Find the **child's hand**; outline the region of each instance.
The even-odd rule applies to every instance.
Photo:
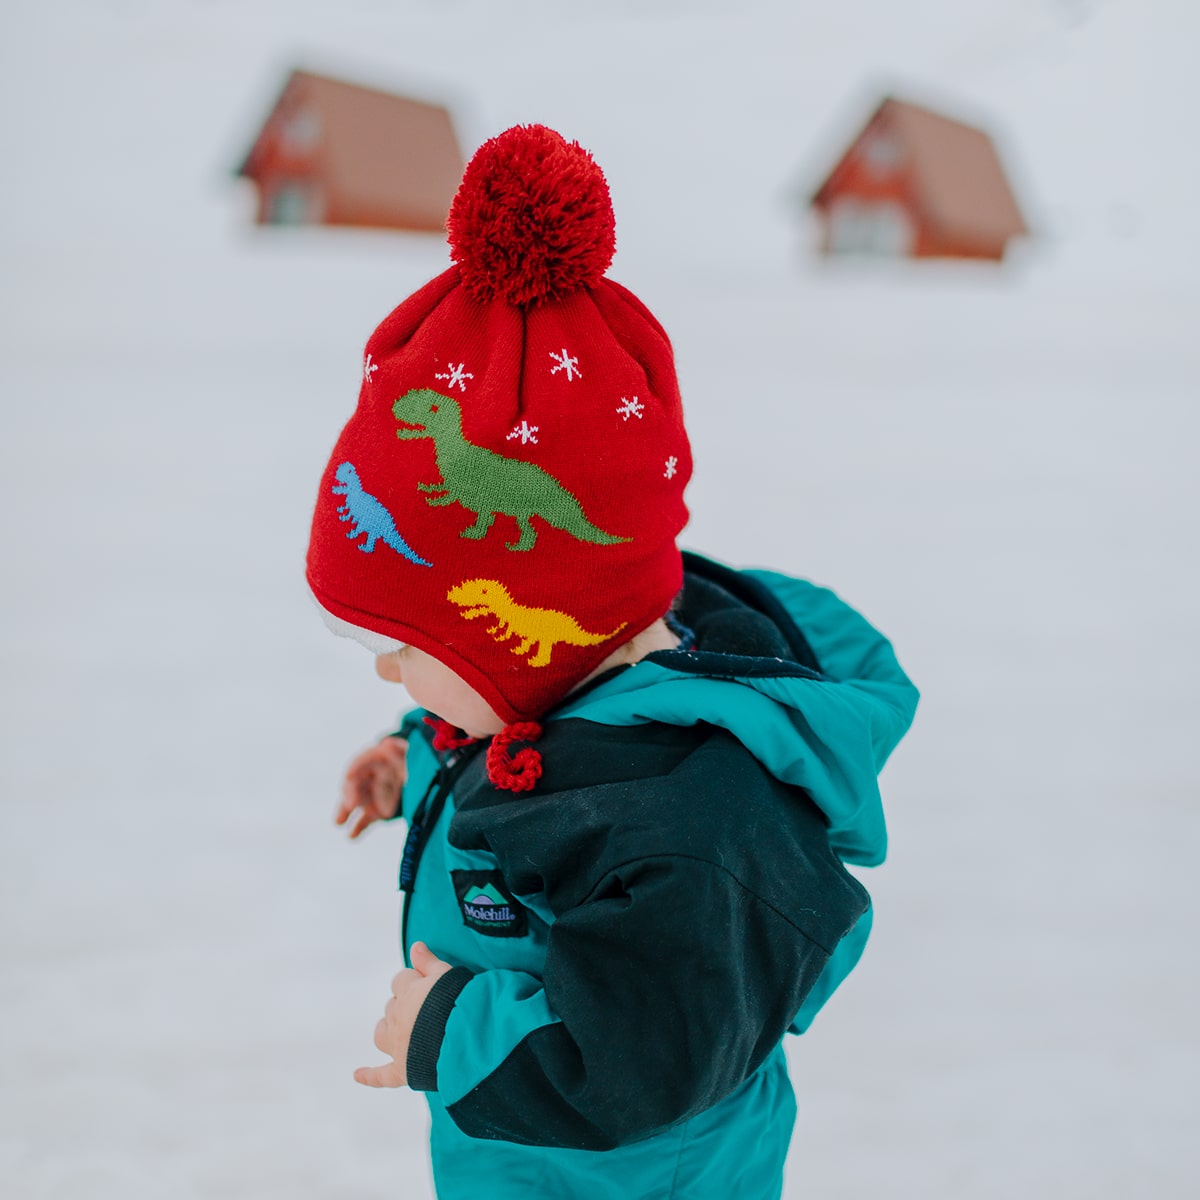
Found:
[[[357,810],[357,815],[349,831],[349,838],[355,839],[374,821],[393,818],[398,811],[401,791],[407,776],[406,764],[407,742],[404,738],[389,737],[360,754],[351,762],[345,774],[341,799],[335,812],[335,824],[344,825]]]
[[[377,1024],[374,1037],[376,1047],[392,1058],[392,1062],[377,1067],[361,1067],[355,1070],[354,1077],[357,1082],[374,1087],[399,1087],[406,1084],[406,1062],[409,1044],[419,1010],[438,978],[451,969],[451,965],[439,959],[421,942],[414,942],[410,953],[413,969],[402,970],[392,981],[393,996],[386,1004],[384,1017]]]

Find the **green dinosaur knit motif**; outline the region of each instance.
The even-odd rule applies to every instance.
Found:
[[[401,424],[395,435],[402,440],[432,438],[441,482],[417,484],[431,506],[445,506],[456,502],[476,515],[475,523],[460,533],[463,538],[483,539],[498,515],[513,516],[520,530],[517,542],[505,542],[509,550],[525,551],[534,547],[538,534],[529,521],[534,516],[584,542],[600,545],[623,543],[633,539],[608,534],[588,521],[578,500],[551,475],[534,464],[508,457],[466,441],[462,429],[461,408],[455,399],[428,389],[411,389],[393,404],[393,415]]]

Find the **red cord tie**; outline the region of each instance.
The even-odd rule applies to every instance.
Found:
[[[542,736],[542,726],[536,722],[516,722],[508,725],[499,733],[494,736],[487,752],[486,763],[489,780],[498,788],[519,792],[532,790],[542,773],[542,761],[540,753],[531,745],[526,744],[510,756],[509,749],[515,743],[532,743]]]
[[[427,716],[422,720],[435,731],[432,744],[434,750],[440,752],[452,751],[473,743],[476,739],[465,734],[463,730],[440,718]]]

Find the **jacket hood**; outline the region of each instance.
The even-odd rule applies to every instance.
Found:
[[[685,588],[675,614],[691,635],[678,650],[656,652],[600,681],[554,710],[553,717],[575,717],[613,726],[656,722],[686,726],[703,722],[729,730],[777,779],[804,788],[826,816],[832,847],[845,862],[877,866],[886,855],[886,829],[877,776],[914,717],[919,694],[900,666],[888,640],[830,590],[778,573],[760,570],[737,571],[694,554],[685,554]]]

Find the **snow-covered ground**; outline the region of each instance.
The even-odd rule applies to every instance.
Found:
[[[878,916],[867,958],[807,1037],[790,1045],[799,1105],[791,1197],[1185,1197],[1197,1180],[1197,801],[1200,359],[1193,5],[1142,0],[897,4],[692,3],[440,3],[71,3],[9,4],[0,18],[0,96],[4,103],[0,453],[2,476],[0,919],[0,1179],[6,1196],[97,1199],[429,1196],[421,1098],[355,1086],[395,962],[397,828],[345,847],[329,821],[342,762],[391,723],[404,698],[373,676],[368,655],[325,634],[302,587],[302,555],[319,471],[356,394],[360,347],[376,320],[445,262],[437,240],[356,233],[248,231],[249,199],[228,176],[287,65],[297,61],[450,97],[471,143],[516,121],[541,120],[590,145],[612,180],[622,250],[612,273],[644,298],[674,335],[697,461],[688,544],[735,563],[773,565],[833,585],[887,631],[925,694],[917,725],[886,773],[892,858],[869,878]],[[1041,243],[1002,272],[964,267],[821,267],[785,210],[787,189],[811,183],[869,105],[871,80],[996,117]]]

